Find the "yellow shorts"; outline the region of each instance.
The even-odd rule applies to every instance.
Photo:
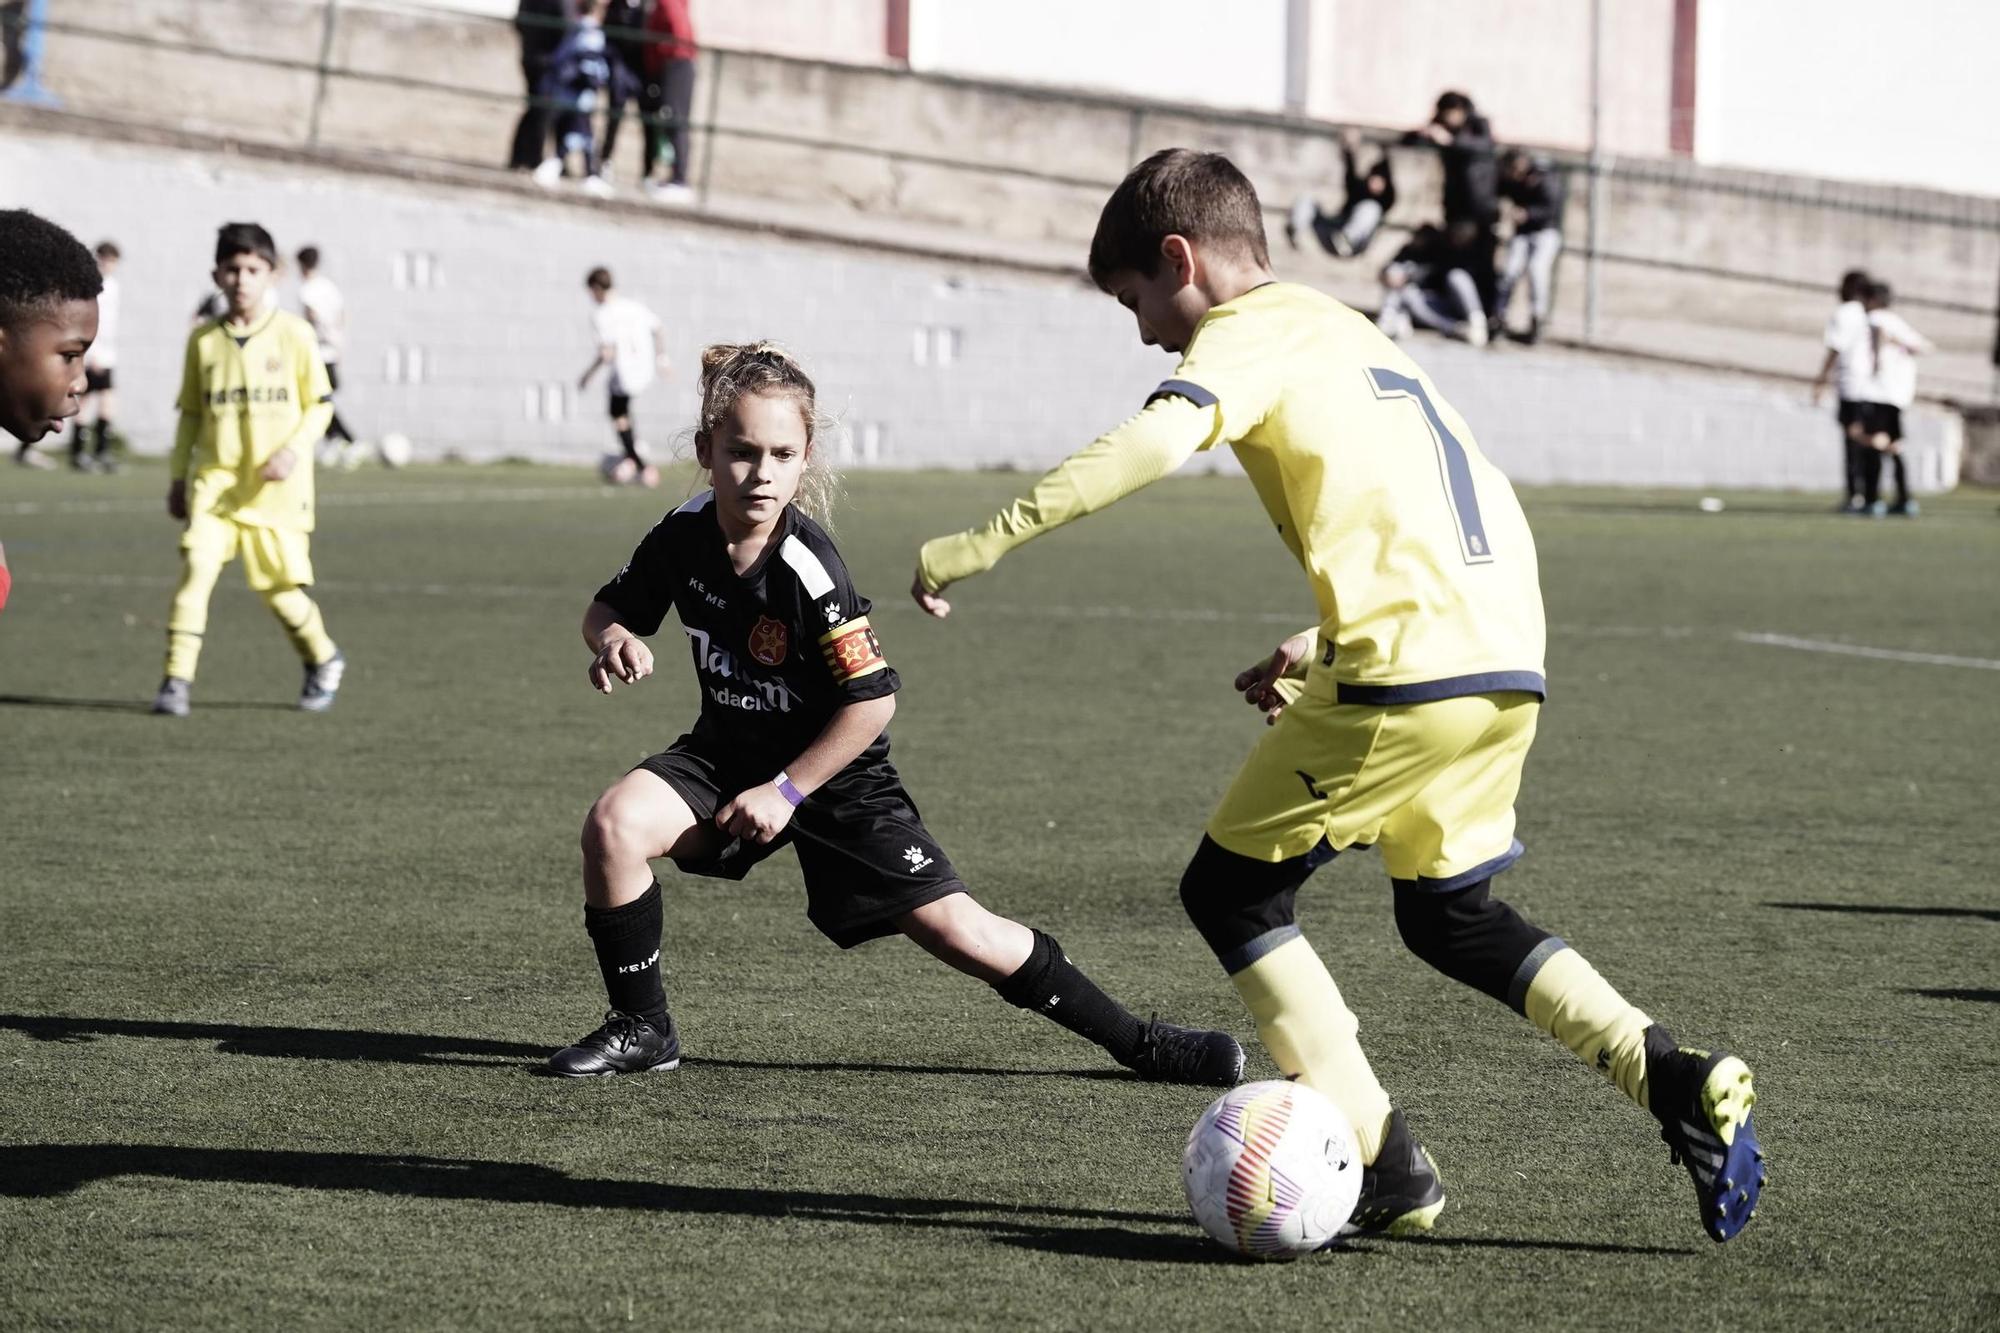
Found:
[[[198,512],[192,516],[180,542],[182,551],[192,556],[205,556],[222,565],[241,556],[249,588],[258,592],[313,584],[313,571],[310,556],[310,534],[302,531],[244,524],[224,516]]]
[[[1336,850],[1374,844],[1392,878],[1421,880],[1428,888],[1452,888],[1498,872],[1520,856],[1513,808],[1541,704],[1532,693],[1502,693],[1387,706],[1339,704],[1308,694],[1291,703],[1255,747],[1209,822],[1207,834],[1225,849],[1259,861],[1276,862],[1304,855],[1324,839]]]

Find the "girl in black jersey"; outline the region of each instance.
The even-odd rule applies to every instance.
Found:
[[[899,684],[831,540],[805,510],[823,505],[829,485],[814,456],[815,386],[791,357],[769,343],[709,346],[702,355],[696,457],[714,485],[662,519],[588,608],[583,624],[593,686],[604,693],[652,674],[654,656],[644,641],[674,611],[690,644],[703,701],[693,730],[613,784],[594,805],[583,828],[585,919],[611,1003],[604,1025],[550,1057],[552,1072],[575,1077],[675,1068],[681,1049],[661,983],[662,902],[649,861],[669,857],[686,873],[735,879],[788,842],[797,849],[813,924],[843,949],[883,935],[903,934],[946,963],[1097,1044],[1143,1077],[1224,1086],[1240,1076],[1244,1054],[1229,1035],[1140,1020],[1096,987],[1046,934],[990,912],[974,900],[925,826],[889,760],[888,726]]]

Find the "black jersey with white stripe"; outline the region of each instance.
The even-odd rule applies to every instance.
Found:
[[[736,758],[767,761],[774,770],[797,756],[820,733],[841,705],[892,694],[901,686],[868,619],[872,603],[856,592],[833,542],[817,523],[788,505],[761,561],[747,576],[735,573],[716,514],[712,491],[701,493],[666,516],[643,538],[627,565],[595,594],[635,633],[651,636],[673,610],[689,642],[703,698],[695,733],[721,741]],[[879,759],[887,753],[887,736],[877,738],[860,759]]]

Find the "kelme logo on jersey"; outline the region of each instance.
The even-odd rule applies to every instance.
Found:
[[[790,712],[794,696],[782,680],[760,678],[741,670],[733,654],[728,649],[715,645],[707,631],[683,624],[683,631],[689,636],[697,671],[715,677],[740,681],[741,690],[712,684],[708,690],[711,698],[726,707],[753,712],[771,711]]]
[[[788,650],[789,638],[787,626],[767,616],[760,616],[748,635],[749,652],[755,660],[767,666],[779,666],[784,660]]]

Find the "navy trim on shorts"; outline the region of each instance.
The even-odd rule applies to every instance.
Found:
[[[1465,675],[1409,684],[1383,685],[1337,682],[1336,701],[1342,704],[1387,705],[1429,702],[1445,699],[1505,692],[1531,693],[1538,699],[1546,700],[1546,683],[1543,674],[1530,671],[1500,671]]]
[[[1508,869],[1525,854],[1524,845],[1517,839],[1512,839],[1508,851],[1466,871],[1441,879],[1419,876],[1415,882],[1419,891],[1430,893],[1446,893],[1462,889]]]
[[[1198,407],[1205,408],[1214,407],[1219,401],[1216,395],[1203,387],[1190,381],[1175,379],[1169,379],[1158,385],[1145,401],[1149,404],[1158,399],[1175,396],[1183,397]]]
[[[1533,980],[1547,961],[1557,953],[1569,947],[1560,937],[1549,936],[1534,947],[1517,968],[1509,984],[1507,1003],[1518,1012],[1524,1012],[1525,999]]]
[[[1273,928],[1220,957],[1219,961],[1227,974],[1233,976],[1247,968],[1263,957],[1302,935],[1302,929],[1295,923]]]

